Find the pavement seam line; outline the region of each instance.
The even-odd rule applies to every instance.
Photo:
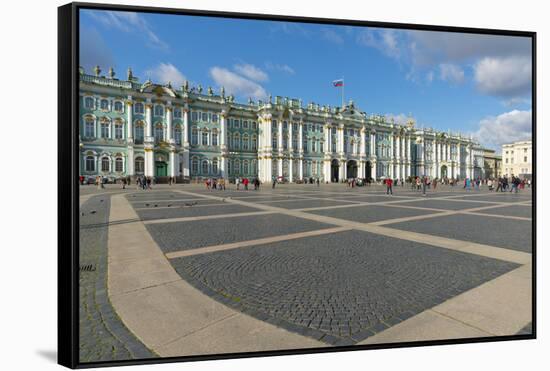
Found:
[[[257,239],[218,245],[214,245],[198,248],[172,251],[164,255],[169,259],[174,259],[189,256],[212,252],[224,251],[243,247],[247,247],[267,244],[271,243],[287,241],[297,239],[347,231],[351,230],[351,228],[343,227],[336,227],[334,228],[328,228],[312,231],[302,232],[291,234],[275,236]]]

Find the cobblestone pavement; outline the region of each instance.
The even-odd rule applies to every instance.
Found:
[[[177,272],[200,289],[217,298],[229,298],[232,305],[256,317],[333,345],[346,345],[353,344],[482,283],[519,266],[518,265],[458,252],[444,250],[419,244],[358,231],[349,231],[329,235],[214,253],[197,255],[172,260]]]
[[[124,325],[111,306],[107,293],[107,241],[110,195],[97,195],[92,197],[81,206],[80,249],[80,264],[81,268],[79,284],[80,304],[79,329],[80,361],[84,363],[117,360],[152,358],[157,356],[140,343]]]
[[[210,191],[199,185],[156,186],[152,191],[122,190],[108,187],[104,192],[123,192],[156,243],[182,278],[210,297],[232,308],[279,327],[333,345],[355,344],[413,316],[492,280],[520,266],[514,262],[528,263],[531,246],[531,189],[517,194],[496,194],[484,189],[468,192],[459,187],[439,187],[425,196],[406,187],[395,187],[393,196],[386,196],[383,186],[353,188],[337,185],[286,185],[254,191],[236,190],[233,184],[225,191]],[[327,233],[322,230],[342,226],[341,232]],[[468,253],[459,251],[463,245],[471,247]],[[530,331],[528,325],[520,334]]]

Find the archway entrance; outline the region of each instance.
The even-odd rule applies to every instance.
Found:
[[[446,165],[443,165],[441,168],[440,175],[441,173],[441,178],[447,178],[448,176],[448,169]]]
[[[367,180],[371,179],[372,175],[372,165],[370,161],[367,161],[365,165],[365,177]]]
[[[155,176],[160,177],[168,176],[167,175],[167,163],[163,161],[156,161],[155,164]]]
[[[347,173],[347,178],[357,178],[358,170],[357,163],[355,160],[351,160],[347,162],[347,168],[346,175]]]
[[[337,182],[339,178],[339,161],[335,159],[334,158],[331,162],[331,181],[333,182]]]

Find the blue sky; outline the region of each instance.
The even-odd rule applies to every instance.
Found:
[[[420,126],[471,134],[483,144],[497,150],[502,143],[531,138],[531,39],[517,37],[456,34],[441,32],[403,30],[267,21],[229,19],[190,16],[83,10],[81,14],[81,64],[89,74],[93,66],[98,65],[106,72],[112,65],[119,78],[125,78],[128,66],[144,82],[147,78],[179,87],[185,80],[218,90],[222,85],[240,101],[264,99],[270,94],[302,99],[304,103],[313,102],[335,106],[341,103],[340,88],[332,87],[331,81],[345,77],[345,101],[352,99],[362,111],[390,116],[402,123],[410,113]]]

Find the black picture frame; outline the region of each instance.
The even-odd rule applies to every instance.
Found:
[[[536,32],[493,29],[440,26],[417,24],[380,22],[348,19],[337,19],[214,11],[89,3],[77,2],[58,7],[58,320],[58,363],[69,368],[81,368],[146,364],[287,355],[411,347],[536,339],[537,327],[537,300],[536,296],[537,282],[536,268],[537,264],[536,224],[537,216],[537,193],[533,191],[532,246],[532,333],[513,335],[462,339],[419,341],[398,343],[333,347],[275,351],[247,352],[224,354],[100,362],[80,363],[78,355],[79,347],[79,303],[78,299],[79,263],[79,188],[78,177],[79,135],[78,130],[79,48],[79,10],[86,9],[131,11],[149,13],[279,21],[339,25],[363,26],[383,28],[468,33],[492,35],[520,36],[530,38],[532,43],[532,105],[533,183],[537,185],[537,161],[536,157],[537,141],[537,105]]]

